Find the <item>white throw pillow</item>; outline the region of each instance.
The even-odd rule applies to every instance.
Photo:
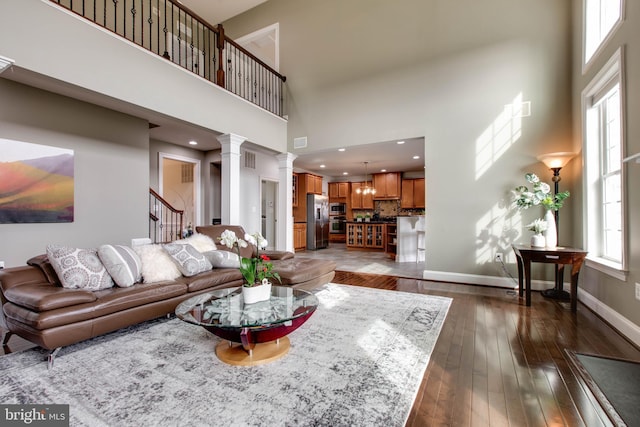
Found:
[[[240,263],[239,256],[235,253],[224,250],[217,250],[213,251],[209,251],[202,254],[207,258],[214,268],[240,268]]]
[[[202,272],[207,271],[212,269],[212,265],[205,256],[189,244],[173,243],[163,245],[164,250],[168,253],[182,274],[187,277],[190,277]]]
[[[134,246],[134,250],[141,259],[142,269],[142,277],[144,283],[152,283],[164,281],[174,280],[182,276],[174,262],[160,244]]]
[[[216,245],[212,238],[206,235],[200,233],[196,233],[184,239],[177,240],[171,243],[184,244],[189,244],[195,248],[198,252],[203,253],[208,251],[212,251],[217,249]]]
[[[103,245],[98,248],[98,255],[107,271],[113,279],[117,286],[122,287],[129,287],[136,283],[141,281],[142,271],[142,266],[140,258],[132,248],[120,245]]]
[[[52,245],[48,245],[46,250],[49,261],[53,267],[57,274],[63,287],[73,289],[99,290],[114,287],[114,282],[99,258],[96,249],[83,249]]]

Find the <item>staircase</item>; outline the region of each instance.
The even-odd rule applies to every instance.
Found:
[[[181,238],[182,236],[184,211],[176,209],[172,206],[151,188],[149,190],[149,237],[153,243],[167,243]]]

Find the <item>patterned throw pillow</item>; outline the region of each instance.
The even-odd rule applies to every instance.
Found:
[[[172,243],[163,245],[163,247],[171,257],[182,274],[188,278],[204,271],[211,270],[212,266],[205,256],[189,244]]]
[[[142,280],[142,266],[140,258],[130,247],[118,245],[103,245],[98,248],[98,255],[106,269],[115,282],[118,287],[128,287]]]
[[[47,255],[64,288],[78,289],[97,290],[110,288],[114,286],[114,282],[99,258],[96,250],[92,249],[82,249],[53,245],[47,246]]]

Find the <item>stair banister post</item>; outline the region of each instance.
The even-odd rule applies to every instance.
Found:
[[[224,28],[222,24],[218,24],[217,28],[218,30],[217,48],[218,52],[218,67],[216,77],[216,84],[224,88],[225,88],[225,78],[224,61],[224,57],[223,53],[225,46],[225,33]]]

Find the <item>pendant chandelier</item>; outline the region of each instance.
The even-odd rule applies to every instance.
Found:
[[[365,182],[363,187],[360,187],[356,189],[356,193],[359,194],[369,195],[370,194],[372,195],[376,193],[376,191],[373,185],[369,186],[368,177],[368,162],[364,161],[366,162],[363,162],[365,166]]]

